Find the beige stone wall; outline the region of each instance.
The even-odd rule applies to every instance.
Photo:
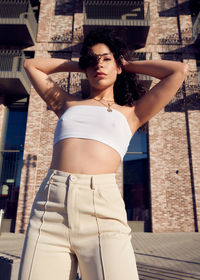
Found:
[[[175,112],[162,112],[152,119],[149,130],[150,154],[151,186],[152,221],[153,229],[154,232],[160,232],[164,231],[168,232],[175,231],[194,231],[193,219],[192,198],[188,156],[185,117],[183,113]]]
[[[192,84],[197,85],[197,81],[186,79],[185,99],[182,92],[178,92],[170,104],[149,122],[149,142],[150,172],[152,223],[152,231],[157,232],[188,231],[195,231],[195,227],[194,218],[199,222],[200,206],[199,195],[200,191],[199,182],[200,178],[199,165],[199,149],[200,133],[198,127],[199,110],[198,106],[185,112],[184,107],[184,102],[189,103],[189,98],[193,96],[195,91],[187,90],[187,86]],[[192,41],[192,24],[190,15],[180,14],[178,19],[174,7],[174,1],[151,1],[151,25],[145,48],[141,50],[151,52],[153,59],[160,59],[161,56],[165,59],[182,60],[190,65],[190,75],[196,73],[196,61],[194,60],[196,49],[191,45]],[[188,148],[191,148],[192,156],[192,161],[189,160]],[[193,206],[194,200],[196,203],[196,218]],[[178,28],[178,20],[180,24],[180,31]],[[199,90],[196,89],[195,93],[199,94]],[[188,111],[188,122],[186,121]],[[178,42],[181,37],[182,42]]]
[[[193,177],[194,190],[196,206],[197,216],[198,227],[200,230],[200,151],[199,147],[200,135],[200,125],[196,125],[200,123],[200,111],[190,111],[189,113],[190,133],[191,148],[192,156]]]
[[[196,212],[196,220],[198,229],[200,232],[200,151],[199,147],[200,141],[200,129],[199,125],[200,117],[200,89],[195,89],[198,82],[197,73],[197,66],[196,61],[194,55],[190,54],[190,58],[183,60],[190,65],[190,73],[186,80],[186,89],[187,109],[188,129],[189,134],[188,136],[189,140],[190,158],[191,174],[190,179],[191,183],[191,187],[193,191],[193,211]]]
[[[168,106],[149,122],[149,140],[150,174],[152,229],[155,232],[195,231],[194,216],[192,187],[194,189],[198,219],[200,222],[200,156],[199,152],[200,132],[199,126],[200,116],[198,109],[188,111],[188,118],[189,128],[186,119],[183,103],[183,95],[180,91]],[[57,119],[54,113],[46,108],[45,104],[32,88],[31,93],[28,116],[24,155],[24,165],[22,171],[16,227],[16,232],[25,232],[33,200],[37,190],[47,171],[49,166],[52,152],[53,134]],[[191,74],[196,72],[194,54],[196,50],[191,44],[192,25],[190,15],[181,14],[177,20],[174,1],[165,1],[164,7],[161,0],[150,1],[151,25],[145,48],[136,51],[152,53],[152,59],[168,58],[177,60],[182,59],[191,66]],[[64,11],[59,14],[59,8],[54,0],[42,0],[41,2],[37,41],[33,49],[37,57],[48,56],[53,52],[63,56],[67,55],[74,59],[78,59],[82,29],[83,15],[78,7],[78,1],[74,1],[70,12],[64,15]],[[80,78],[78,73],[70,74],[70,93],[73,93],[80,90]],[[122,193],[122,165],[117,173],[117,181]],[[69,77],[68,75],[59,74],[54,76],[54,80],[61,80],[65,84]],[[191,148],[192,161],[189,160],[188,151],[189,144]],[[186,91],[187,96],[192,95],[191,91]],[[182,42],[179,42],[181,33]],[[188,133],[190,137],[190,144],[188,138]],[[178,29],[180,22],[181,30]],[[190,177],[193,176],[193,183]],[[186,84],[190,83],[189,79]]]

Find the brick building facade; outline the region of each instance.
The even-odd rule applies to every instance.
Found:
[[[36,57],[59,57],[77,60],[79,56],[79,52],[84,31],[85,16],[84,11],[87,16],[87,2],[96,2],[97,7],[100,2],[126,2],[127,6],[131,2],[141,2],[149,15],[148,27],[144,43],[136,48],[136,54],[146,54],[147,59],[167,59],[183,61],[189,64],[190,69],[189,74],[182,87],[171,102],[149,122],[146,136],[148,140],[148,189],[148,201],[149,213],[147,230],[158,232],[199,231],[200,223],[200,151],[199,147],[200,141],[200,108],[198,78],[200,60],[199,37],[199,13],[194,5],[198,5],[197,1],[172,0],[164,1],[160,0],[144,1],[84,1],[84,8],[82,1],[75,0],[71,1],[57,0],[40,0],[40,6],[36,41],[28,47],[22,46],[21,49],[26,55],[30,54]],[[15,232],[24,232],[28,223],[31,207],[36,193],[49,167],[52,153],[53,136],[57,118],[31,86],[30,92],[23,157],[15,228]],[[70,93],[81,92],[81,75],[77,73],[58,73],[51,77]],[[2,103],[0,107],[0,131],[4,131],[4,121],[6,109],[5,96],[1,95]],[[123,162],[117,173],[117,181],[123,194],[124,171],[123,173]],[[1,49],[15,49],[20,47],[1,43]],[[151,82],[151,86],[158,82],[154,78]],[[134,34],[128,34],[131,38]],[[131,15],[135,14],[132,9]],[[106,22],[102,20],[102,25]]]

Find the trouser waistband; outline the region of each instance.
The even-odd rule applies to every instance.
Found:
[[[115,179],[116,174],[114,173],[94,174],[82,174],[70,173],[58,170],[53,169],[49,169],[47,175],[48,179],[52,181],[56,181],[65,183],[68,180],[76,184],[87,185],[88,187],[88,184],[91,185],[97,186],[107,184],[112,184],[116,182],[116,177]]]

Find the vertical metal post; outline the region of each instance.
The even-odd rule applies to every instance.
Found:
[[[4,210],[2,209],[0,209],[0,234],[1,236],[2,225],[4,214]]]

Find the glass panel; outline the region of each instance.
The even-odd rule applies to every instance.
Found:
[[[124,161],[128,162],[126,161],[131,161],[139,159],[145,159],[147,158],[147,154],[146,153],[142,153],[143,152],[139,153],[127,153],[124,157]]]
[[[27,105],[21,106],[16,106],[16,107],[12,104],[8,109],[5,132],[4,135],[4,149],[0,153],[0,208],[4,209],[4,218],[8,219],[12,219],[11,231],[14,231],[14,227],[16,214],[19,189],[21,173],[21,169],[23,164],[23,155],[25,135],[26,126],[27,118]]]
[[[125,159],[123,164],[124,186],[124,198],[127,214],[128,220],[133,221],[149,221],[149,189],[148,166],[148,162],[147,155],[137,155],[131,154],[133,155],[127,155]]]
[[[27,109],[25,110],[20,109],[22,110],[9,109],[8,116],[7,128],[5,140],[4,149],[7,150],[23,150],[24,145],[25,133],[26,125],[27,113]]]
[[[132,139],[128,148],[128,151],[124,158],[123,163],[123,169],[124,197],[125,205],[127,213],[127,217],[129,221],[145,221],[145,230],[149,230],[150,220],[150,206],[149,183],[149,167],[148,152],[147,133],[142,133],[136,132]]]
[[[132,138],[128,148],[128,151],[126,152],[140,152],[147,153],[147,135],[146,133],[142,134],[144,133],[138,133],[136,130],[136,132]]]

